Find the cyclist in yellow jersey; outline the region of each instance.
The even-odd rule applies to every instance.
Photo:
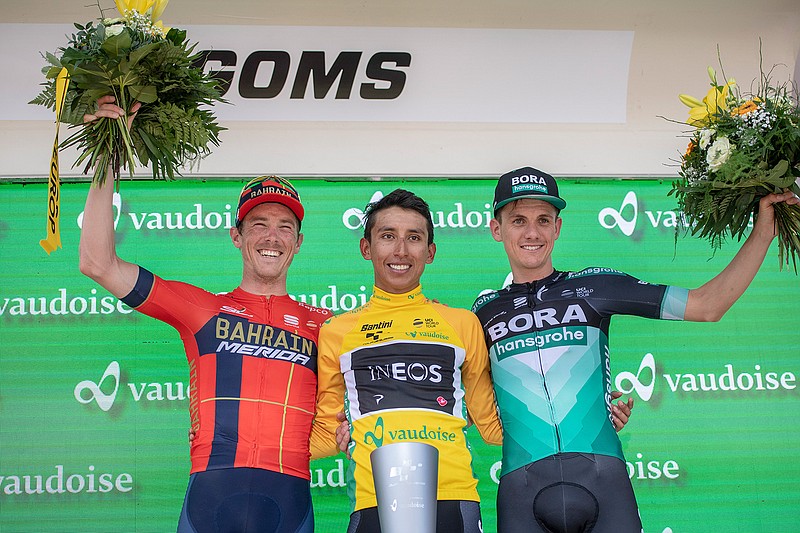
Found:
[[[333,436],[338,424],[335,414],[344,410],[351,424],[349,449],[351,458],[348,474],[348,490],[353,508],[348,533],[380,532],[369,454],[376,448],[390,443],[414,441],[429,443],[439,449],[438,532],[481,532],[479,498],[466,433],[468,419],[474,422],[486,443],[501,444],[501,431],[489,371],[489,361],[481,327],[475,316],[467,310],[450,308],[426,299],[419,284],[425,266],[434,260],[433,225],[427,203],[408,191],[396,190],[368,207],[365,222],[365,235],[360,244],[363,257],[373,263],[375,280],[374,294],[366,305],[328,320],[320,334],[318,365],[318,408],[314,432],[327,432],[331,454],[339,451]]]
[[[489,374],[487,350],[477,318],[469,311],[446,307],[424,297],[419,283],[425,266],[434,260],[433,227],[429,208],[423,200],[408,191],[396,190],[366,209],[364,237],[360,244],[362,255],[374,264],[375,290],[368,304],[327,321],[320,334],[318,369],[318,409],[312,439],[321,455],[333,454],[349,445],[348,491],[353,508],[348,533],[380,532],[369,454],[376,448],[389,443],[415,441],[435,445],[439,450],[439,477],[436,533],[482,532],[477,482],[471,467],[471,456],[465,434],[468,419],[474,422],[486,443],[500,444],[501,431]],[[618,431],[628,420],[632,403],[612,405],[612,422]],[[336,422],[339,412],[345,412],[351,424]]]

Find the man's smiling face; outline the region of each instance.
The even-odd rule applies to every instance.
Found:
[[[562,222],[555,207],[549,203],[533,199],[521,199],[503,206],[490,224],[493,237],[496,241],[503,243],[513,274],[514,282],[518,283],[534,281],[548,276],[553,271],[552,260],[552,253],[555,243],[559,236]]]
[[[284,205],[276,203],[263,203],[250,210],[242,221],[240,229],[231,228],[231,235],[235,245],[241,250],[243,259],[243,280],[261,284],[270,284],[285,279],[289,267],[302,242],[302,234],[299,234],[299,223],[292,211]]]
[[[370,232],[370,239],[361,239],[360,246],[363,257],[373,263],[375,282],[376,287],[389,293],[400,294],[410,291],[419,285],[425,266],[433,261],[435,253],[435,244],[428,244],[427,220],[414,210],[394,206],[379,211],[375,216],[374,224]]]

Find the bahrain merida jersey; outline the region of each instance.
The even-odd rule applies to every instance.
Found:
[[[489,443],[499,444],[502,435],[490,379],[488,358],[480,324],[471,312],[431,302],[418,288],[403,294],[391,294],[376,288],[370,300],[362,307],[330,319],[323,327],[320,336],[318,412],[316,421],[331,433],[336,429],[336,413],[344,410],[350,422],[351,432],[348,489],[354,511],[377,506],[369,454],[378,447],[401,442],[421,442],[435,446],[439,450],[438,499],[479,501],[466,432],[468,418],[475,423],[482,437]]]
[[[140,267],[138,279],[133,290],[122,300],[134,309],[171,325],[180,333],[188,359],[191,427],[197,432],[191,446],[191,473],[209,470],[242,467],[258,468],[309,479],[309,437],[315,409],[317,358],[317,340],[320,326],[331,315],[330,311],[294,301],[288,295],[264,296],[249,293],[239,288],[225,294],[213,294],[189,284],[164,280]]]
[[[616,314],[631,315],[648,318],[683,320],[689,291],[678,287],[650,284],[615,270],[604,268],[588,268],[578,272],[554,271],[550,276],[532,283],[512,284],[503,289],[481,295],[472,307],[482,324],[489,352],[496,397],[503,426],[503,475],[547,456],[562,452],[577,452],[601,454],[624,459],[619,439],[611,421],[611,378],[608,334],[611,317]]]

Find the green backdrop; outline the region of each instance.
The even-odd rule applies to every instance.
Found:
[[[0,531],[174,531],[185,489],[188,469],[187,367],[178,334],[167,325],[134,313],[78,272],[78,224],[88,184],[66,184],[62,190],[62,248],[48,257],[37,244],[45,235],[46,183],[1,183],[0,188]],[[800,286],[794,271],[779,271],[775,244],[749,291],[718,324],[690,324],[617,317],[611,328],[612,369],[616,387],[636,398],[635,414],[622,439],[646,532],[795,531],[800,503],[800,395],[797,388],[800,354],[800,330],[797,326]],[[501,245],[490,238],[488,223],[494,181],[474,179],[383,181],[297,179],[307,213],[304,244],[291,269],[289,290],[296,298],[342,311],[363,303],[371,291],[371,266],[358,253],[358,212],[376,195],[402,186],[426,198],[434,213],[437,256],[422,278],[426,294],[452,306],[469,307],[480,290],[501,287],[509,271]],[[562,194],[569,202],[553,262],[561,270],[605,265],[650,281],[697,287],[721,270],[739,247],[734,241],[714,255],[706,242],[684,236],[675,241],[674,225],[681,223],[667,183],[653,180],[562,180]],[[233,289],[241,278],[241,258],[227,235],[242,179],[122,183],[117,233],[119,254],[166,278],[179,279],[216,292]],[[344,490],[343,455],[311,463],[317,531],[345,531],[349,506]],[[499,450],[483,444],[474,432],[475,472],[479,476],[485,532],[495,531],[495,497]]]

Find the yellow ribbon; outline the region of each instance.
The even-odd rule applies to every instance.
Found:
[[[56,79],[56,95],[55,102],[56,124],[56,132],[51,157],[48,188],[47,237],[40,241],[40,246],[49,254],[57,248],[61,248],[60,229],[59,225],[60,219],[60,190],[58,148],[58,137],[61,114],[69,83],[69,79],[66,67],[61,69]]]

